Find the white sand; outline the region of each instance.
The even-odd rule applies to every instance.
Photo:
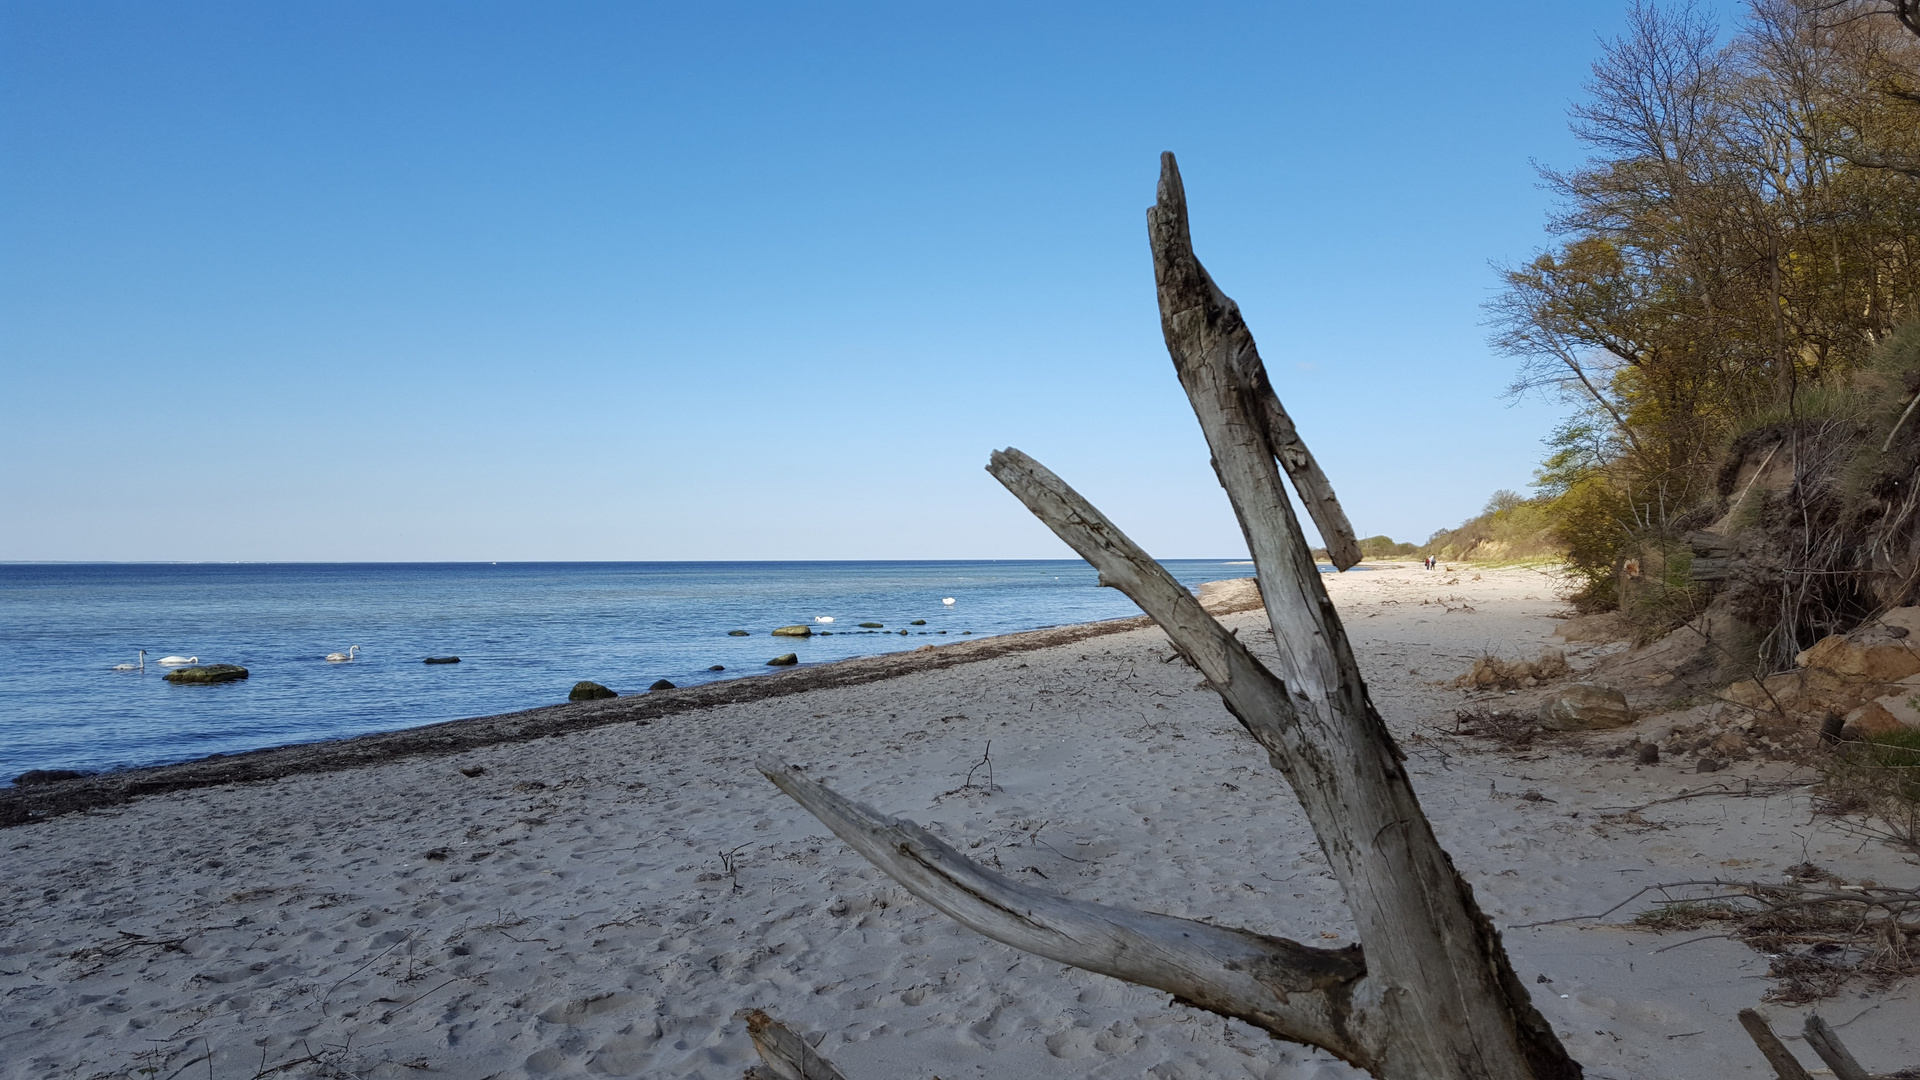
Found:
[[[1209,918],[1320,943],[1351,940],[1339,895],[1285,785],[1216,699],[1150,629],[848,688],[820,691],[439,758],[160,796],[0,833],[0,1078],[194,1076],[241,1080],[292,1062],[273,1076],[739,1076],[753,1054],[735,1010],[754,1005],[824,1039],[819,1048],[855,1080],[943,1077],[1344,1077],[1358,1074],[1329,1058],[1127,985],[1026,956],[961,929],[869,868],[752,770],[755,753],[772,748],[855,797],[920,821],[1010,873],[1084,897]],[[1804,790],[1772,798],[1703,798],[1652,806],[1642,826],[1602,820],[1602,808],[1640,805],[1690,787],[1788,775],[1783,764],[1744,763],[1709,777],[1586,755],[1614,734],[1512,757],[1442,734],[1463,694],[1438,687],[1483,650],[1529,657],[1552,639],[1555,583],[1531,570],[1431,575],[1408,566],[1331,580],[1379,705],[1412,757],[1420,794],[1440,836],[1499,926],[1599,911],[1654,882],[1721,875],[1769,878],[1805,857],[1856,880],[1912,881],[1915,869],[1811,816]],[[1569,924],[1506,932],[1518,971],[1591,1077],[1763,1077],[1766,1069],[1733,1017],[1767,990],[1765,957],[1724,939],[1655,951],[1685,938]],[[1822,1007],[1870,1070],[1920,1062],[1912,987],[1831,1000]],[[958,789],[991,740],[994,793]],[[1252,612],[1228,617],[1259,650],[1265,619]],[[1781,1033],[1799,1030],[1800,1010],[1765,1006]]]

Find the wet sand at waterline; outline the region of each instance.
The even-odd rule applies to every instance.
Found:
[[[771,750],[852,797],[918,821],[1003,873],[1071,894],[1330,944],[1352,941],[1339,894],[1283,780],[1157,629],[1133,623],[907,653],[887,671],[717,701],[625,699],[453,725],[416,745],[247,772],[193,774],[192,783],[0,831],[0,1077],[118,1077],[196,1075],[389,1077],[658,1076],[737,1078],[754,1054],[735,1010],[756,1006],[821,1039],[819,1049],[854,1080],[894,1077],[1344,1077],[1358,1074],[1327,1057],[1119,982],[1027,956],[963,930],[871,869],[753,770],[755,756]],[[1787,763],[1743,762],[1711,777],[1594,754],[1633,731],[1550,740],[1519,756],[1447,734],[1464,694],[1441,686],[1486,651],[1522,658],[1554,644],[1557,581],[1528,569],[1451,573],[1396,566],[1328,578],[1379,708],[1402,743],[1427,815],[1504,936],[1521,978],[1591,1077],[1761,1076],[1765,1067],[1734,1017],[1767,990],[1766,957],[1740,944],[1579,923],[1512,927],[1605,910],[1647,884],[1719,876],[1771,879],[1807,859],[1850,879],[1907,880],[1912,869],[1811,814],[1805,787],[1784,786],[1773,797],[1665,799],[1684,788],[1794,778]],[[1910,986],[1822,1003],[1869,1070],[1920,1061]],[[1260,612],[1223,616],[1258,653],[1272,647]],[[1567,646],[1576,671],[1621,646]],[[1803,1009],[1765,1006],[1779,1031],[1798,1031]]]

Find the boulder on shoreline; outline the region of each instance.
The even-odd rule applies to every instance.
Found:
[[[813,631],[810,625],[804,624],[785,626],[774,629],[771,633],[776,636],[786,636],[807,637],[812,636]]]
[[[609,699],[619,697],[616,692],[603,685],[596,682],[583,680],[575,684],[568,695],[568,701],[581,701]]]
[[[1595,683],[1574,683],[1556,693],[1541,707],[1539,716],[1542,727],[1555,731],[1584,731],[1626,727],[1634,722],[1634,713],[1623,692],[1615,688]]]
[[[240,666],[228,664],[214,664],[181,668],[170,672],[163,677],[165,681],[180,684],[215,684],[247,679],[250,675],[248,669]]]
[[[767,666],[791,666],[797,664],[797,654],[791,653],[787,653],[767,661]]]
[[[649,686],[649,691],[655,691],[677,689],[676,684],[667,679],[659,679]]]

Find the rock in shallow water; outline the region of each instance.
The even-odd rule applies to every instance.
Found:
[[[813,634],[812,626],[804,624],[778,627],[770,632],[776,636],[790,636],[807,637]]]
[[[716,664],[709,667],[708,670],[714,672],[722,671],[726,670],[724,666]]]
[[[618,694],[602,684],[595,682],[583,680],[575,684],[568,695],[570,701],[598,700],[616,698]]]
[[[789,666],[797,664],[797,654],[789,653],[773,658],[767,662],[767,666]]]
[[[745,630],[737,629],[728,632],[728,636],[750,636],[750,632]]]
[[[1634,714],[1623,693],[1615,688],[1594,683],[1574,683],[1556,693],[1542,705],[1539,715],[1542,727],[1556,731],[1582,731],[1626,727],[1634,721]]]
[[[423,662],[430,665],[455,664],[462,662],[458,656],[447,656],[445,657],[427,657]]]
[[[209,665],[180,668],[170,672],[163,677],[165,681],[181,684],[208,684],[229,682],[250,678],[247,668],[228,664]]]
[[[676,684],[667,679],[660,679],[650,685],[649,691],[671,690],[676,688]]]

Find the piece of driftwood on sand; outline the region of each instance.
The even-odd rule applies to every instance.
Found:
[[[1318,1046],[1382,1078],[1540,1080],[1582,1075],[1513,973],[1498,935],[1435,837],[1402,766],[1403,758],[1373,705],[1284,489],[1281,464],[1329,539],[1352,534],[1323,477],[1286,421],[1238,309],[1214,284],[1192,251],[1184,192],[1176,162],[1166,154],[1149,229],[1164,336],[1256,563],[1261,595],[1277,641],[1277,671],[1261,663],[1114,524],[1038,462],[1011,448],[994,454],[988,469],[1040,519],[1160,625],[1287,777],[1345,893],[1360,947],[1327,951],[1259,933],[1071,900],[994,875],[914,825],[842,798],[776,759],[762,759],[761,770],[860,853],[919,897],[989,937],[1048,958],[1164,990],[1195,1006],[1246,1020],[1284,1039]]]
[[[1804,1020],[1803,1038],[1837,1080],[1912,1080],[1920,1076],[1920,1069],[1904,1069],[1894,1073],[1872,1074],[1863,1067],[1843,1043],[1837,1032],[1815,1013]],[[1811,1075],[1774,1032],[1768,1022],[1755,1010],[1750,1008],[1739,1011],[1738,1019],[1773,1069],[1778,1080],[1812,1080]]]
[[[847,1080],[839,1070],[817,1052],[807,1039],[759,1009],[743,1009],[735,1014],[735,1019],[744,1021],[762,1064],[746,1071],[747,1080]]]

